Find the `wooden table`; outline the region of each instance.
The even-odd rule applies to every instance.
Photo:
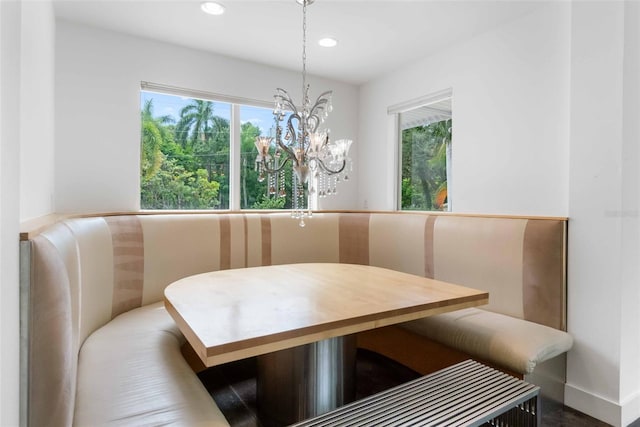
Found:
[[[304,406],[304,411],[286,415],[287,422],[321,413],[342,402],[331,395],[328,403],[309,404],[308,399],[316,399],[319,392],[334,394],[346,377],[352,376],[355,356],[353,340],[344,337],[358,332],[488,303],[488,293],[444,282],[382,268],[360,265],[319,263],[280,265],[211,272],[188,277],[172,283],[165,290],[165,306],[195,351],[207,367],[253,356],[265,355],[259,358],[258,399],[265,406],[262,398],[290,401],[292,396],[284,396],[289,389],[298,388],[299,376],[312,385],[299,392],[303,395],[295,405]],[[300,365],[299,373],[289,373],[294,365]],[[275,380],[276,384],[269,390],[261,391]],[[316,372],[323,369],[329,371],[324,377]],[[266,406],[282,406],[275,401]],[[283,375],[290,377],[283,382]]]

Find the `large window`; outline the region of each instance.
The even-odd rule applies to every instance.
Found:
[[[451,210],[451,150],[452,134],[451,101],[450,93],[440,95],[433,99],[423,100],[410,107],[406,107],[397,113],[398,117],[399,139],[399,172],[398,205],[401,210],[437,210],[446,211]]]
[[[260,178],[255,169],[256,152],[254,141],[257,136],[270,136],[273,131],[273,117],[271,108],[218,101],[211,99],[141,90],[141,162],[140,189],[142,209],[266,209],[287,208],[291,206],[289,198],[291,177],[291,167],[286,167],[278,176],[266,175]]]

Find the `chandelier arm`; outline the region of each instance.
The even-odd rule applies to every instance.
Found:
[[[325,165],[325,163],[320,159],[318,158],[314,160],[316,160],[320,166],[322,170],[326,172],[330,175],[339,174],[345,169],[347,161],[345,160],[342,161],[342,165],[339,169],[335,170],[332,169]]]
[[[316,102],[312,108],[310,110],[310,115],[317,115],[321,113],[321,111],[326,109],[324,104],[328,103],[328,101],[326,100],[322,100],[317,102]]]
[[[266,172],[270,174],[280,172],[284,167],[291,159],[292,158],[286,158],[283,162],[279,167],[273,169],[269,168],[269,167],[264,159],[263,158],[261,162],[262,166]]]
[[[312,112],[318,108],[324,108],[325,104],[327,104],[330,102],[330,98],[332,94],[332,91],[327,91],[318,96],[318,97],[315,102],[312,108],[311,107],[311,112]]]
[[[297,166],[298,162],[298,161],[295,155],[295,154],[291,148],[281,142],[281,140],[277,140],[276,142],[279,147],[284,150],[287,154],[287,158],[285,162],[283,164],[287,161],[293,159],[293,160]],[[277,169],[278,171],[282,168],[281,167]]]
[[[287,128],[288,132],[291,137],[291,146],[295,147],[298,142],[297,132],[292,122],[294,119],[298,119],[298,123],[302,123],[302,119],[296,110],[295,112],[290,115],[287,121]],[[293,155],[296,154],[289,149],[287,152]]]
[[[315,133],[320,123],[320,118],[316,115],[310,115],[307,121],[307,131],[310,133]]]
[[[325,117],[326,115],[325,111],[327,106],[325,104],[329,103],[329,99],[321,99],[319,98],[310,110],[309,117],[309,121],[313,120],[314,122],[312,128],[309,132],[315,132],[322,121],[321,117],[324,113]],[[325,93],[331,93],[330,91]]]
[[[321,103],[327,103],[332,95],[332,91],[330,90],[322,93],[318,96],[316,100],[316,104]]]
[[[279,88],[277,88],[278,95],[277,93],[276,98],[276,99],[284,104],[286,104],[287,109],[291,110],[292,111],[297,114],[298,112],[297,108],[294,103],[289,94],[286,90]]]

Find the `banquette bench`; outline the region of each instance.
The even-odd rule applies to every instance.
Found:
[[[470,357],[523,377],[550,363],[561,370],[553,373],[562,384],[563,355],[573,343],[566,331],[565,298],[566,219],[559,218],[524,218],[416,213],[316,212],[303,229],[285,212],[238,213],[139,214],[69,218],[22,236],[21,279],[28,315],[24,317],[26,396],[25,414],[28,426],[113,425],[229,425],[181,353],[185,341],[163,306],[163,289],[182,277],[213,270],[301,262],[333,262],[367,264],[412,273],[489,291],[490,303],[482,309],[470,309],[364,333],[357,338],[360,346],[384,353],[424,374]]]

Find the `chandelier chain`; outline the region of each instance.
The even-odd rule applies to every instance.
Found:
[[[306,49],[307,27],[306,16],[307,0],[303,0],[303,32],[302,55],[302,76],[303,80],[302,85],[302,89],[303,105],[305,105],[305,99],[306,92],[305,94],[306,84]]]

